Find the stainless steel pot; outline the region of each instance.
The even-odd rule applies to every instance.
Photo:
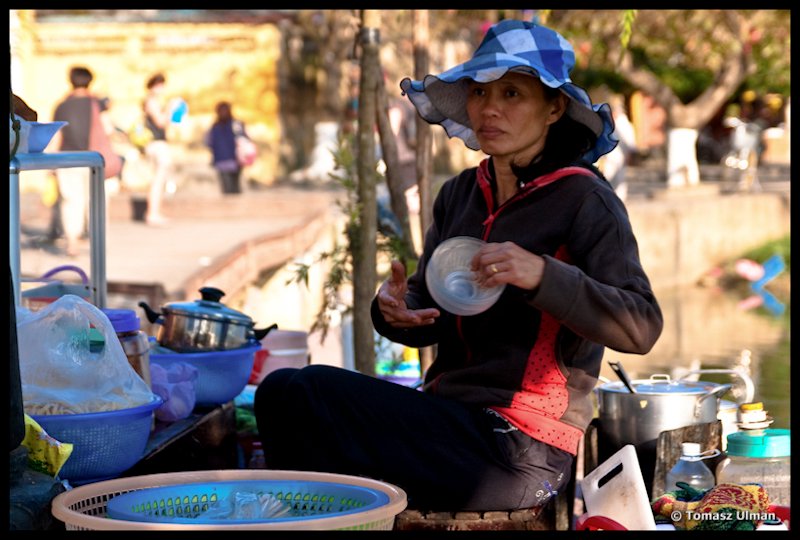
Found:
[[[156,312],[143,301],[138,304],[144,310],[148,320],[152,323],[160,325],[156,338],[160,345],[178,352],[202,352],[228,350],[243,347],[262,339],[272,330],[278,327],[276,323],[265,329],[254,329],[254,323],[249,316],[225,306],[219,302],[224,292],[211,286],[199,289],[203,299],[190,302],[170,303],[162,307],[162,313]]]
[[[609,382],[597,387],[599,416],[602,432],[615,449],[628,444],[638,445],[656,440],[660,432],[690,425],[717,421],[718,403],[721,396],[731,389],[731,385],[700,381],[672,380],[667,374],[656,374],[647,379],[630,381],[637,393],[631,393],[622,382]]]

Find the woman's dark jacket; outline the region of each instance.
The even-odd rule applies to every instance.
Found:
[[[438,343],[437,358],[426,373],[424,391],[479,406],[492,408],[529,436],[575,454],[579,441],[593,416],[591,393],[597,383],[605,346],[621,352],[647,354],[661,333],[663,317],[639,258],[638,246],[624,205],[606,181],[586,169],[569,168],[558,174],[528,183],[516,196],[495,209],[487,159],[479,167],[466,170],[444,183],[433,205],[433,223],[425,235],[425,247],[416,271],[409,279],[406,302],[410,309],[438,307],[428,292],[423,275],[434,248],[449,237],[466,235],[492,242],[511,241],[546,260],[541,283],[535,290],[528,291],[509,285],[491,309],[474,316],[457,316],[442,310],[434,325],[400,330],[387,324],[373,300],[372,317],[377,332],[391,340],[417,348]],[[551,181],[540,187],[541,180]]]

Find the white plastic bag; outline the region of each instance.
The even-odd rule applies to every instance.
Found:
[[[268,493],[256,493],[246,490],[235,490],[226,497],[211,503],[206,511],[199,514],[198,518],[205,520],[265,520],[291,516],[291,506],[285,502]]]
[[[31,415],[73,414],[109,411],[135,407],[152,402],[155,395],[131,366],[108,317],[99,309],[79,296],[67,294],[37,312],[25,313],[17,322],[19,358],[24,410]],[[101,349],[93,351],[91,345],[92,326],[105,340]]]
[[[163,404],[155,412],[156,418],[162,421],[171,422],[188,417],[192,412],[196,403],[196,397],[195,382],[198,376],[198,370],[193,366],[184,362],[177,362],[169,365],[166,369],[160,365],[154,363],[150,365],[151,381],[153,392],[162,398]]]

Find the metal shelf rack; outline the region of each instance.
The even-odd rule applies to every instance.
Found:
[[[99,308],[106,308],[107,292],[105,250],[105,222],[104,161],[100,153],[91,151],[78,152],[32,153],[17,153],[10,161],[9,178],[9,253],[15,300],[15,305],[20,305],[21,298],[20,279],[20,195],[19,174],[24,171],[85,167],[90,168],[90,204],[89,217],[91,266],[89,275],[92,303]]]

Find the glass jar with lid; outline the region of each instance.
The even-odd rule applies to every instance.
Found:
[[[147,335],[140,328],[140,320],[133,309],[102,309],[109,319],[119,340],[131,366],[147,385],[152,388],[149,357],[150,345]]]
[[[791,475],[790,452],[790,429],[758,429],[754,430],[745,430],[728,435],[726,452],[728,456],[720,462],[716,469],[716,483],[732,483],[736,484],[759,483],[765,488],[772,504],[790,507],[790,479]]]

